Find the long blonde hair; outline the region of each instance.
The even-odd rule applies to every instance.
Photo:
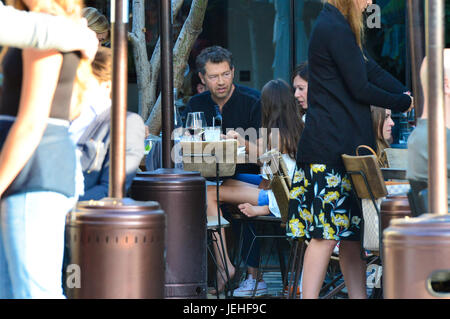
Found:
[[[352,30],[356,38],[357,43],[359,47],[363,50],[364,36],[364,30],[363,15],[361,11],[357,6],[353,0],[328,0],[328,4],[329,3],[337,8],[346,19],[349,23]]]
[[[83,0],[52,0],[50,1],[36,1],[38,5],[31,11],[38,12],[43,12],[54,15],[67,17],[76,20],[81,19],[81,12],[83,5]],[[74,91],[76,95],[75,100],[78,105],[82,104],[84,93],[86,90],[89,77],[92,76],[92,70],[90,62],[86,59],[82,58],[78,67],[74,85]],[[29,9],[22,0],[6,0],[6,4],[14,7],[20,10],[28,11]],[[5,46],[0,54],[0,64],[8,48]],[[47,5],[42,6],[43,2]]]

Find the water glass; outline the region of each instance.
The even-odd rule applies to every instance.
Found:
[[[204,129],[204,133],[205,141],[219,141],[220,139],[221,131],[220,127],[205,127]]]

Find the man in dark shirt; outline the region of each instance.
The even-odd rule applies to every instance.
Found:
[[[256,90],[233,83],[235,71],[231,52],[219,46],[213,46],[204,49],[198,56],[196,60],[196,65],[200,79],[206,87],[207,91],[192,97],[187,104],[185,112],[203,112],[208,126],[212,126],[217,118],[221,118],[222,133],[238,133],[245,138],[245,145],[248,153],[248,144],[251,142],[255,143],[258,136],[258,131],[261,125],[261,114],[260,93]],[[256,163],[242,164],[236,166],[236,174],[231,178],[241,179],[243,175],[237,176],[239,174],[259,174],[260,170]],[[244,246],[248,246],[253,237],[249,227],[244,227]],[[223,288],[224,282],[222,274],[224,266],[219,264],[218,278],[219,291]],[[226,253],[225,258],[230,277],[234,276],[235,271]],[[240,221],[231,220],[233,231],[237,237],[240,229]],[[225,217],[229,219],[229,210],[222,205],[221,208]],[[215,198],[216,191],[208,186],[208,199],[212,193]],[[218,247],[215,247],[216,256],[217,260],[222,260],[218,251]],[[248,248],[244,248],[242,253],[243,259],[248,253]],[[208,204],[208,208],[214,211],[213,206]],[[254,245],[257,254],[260,248]],[[228,178],[223,184],[231,182]],[[257,264],[259,260],[257,255],[255,259]],[[225,235],[222,228],[221,235]],[[257,268],[258,265],[251,265]]]
[[[247,140],[254,142],[258,135],[258,131],[261,125],[261,118],[260,93],[253,89],[238,85],[233,83],[234,77],[234,68],[231,52],[219,46],[213,46],[204,49],[199,55],[196,60],[196,65],[201,80],[208,90],[192,97],[188,103],[185,110],[186,114],[190,112],[203,112],[208,126],[213,126],[214,120],[218,115],[222,117],[222,131],[225,135],[227,131],[232,130],[247,133]],[[240,173],[251,173],[258,174],[259,170],[258,166],[254,164],[238,165],[236,171]]]

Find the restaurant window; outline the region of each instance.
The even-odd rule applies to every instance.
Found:
[[[290,82],[291,72],[295,66],[307,60],[308,44],[313,25],[326,0],[209,0],[204,19],[203,29],[192,49],[185,75],[195,72],[195,58],[203,48],[213,45],[220,45],[230,50],[233,54],[235,62],[235,82],[259,90],[271,79],[280,78]],[[377,63],[409,88],[411,88],[411,66],[407,28],[407,1],[389,0],[373,0],[381,8],[381,28],[366,29],[366,48]],[[159,36],[158,15],[159,11],[158,0],[145,0],[146,12],[146,34],[147,50],[150,58]],[[393,113],[396,124],[393,129],[394,144],[406,138],[411,129],[401,117],[401,113]],[[129,105],[138,104],[133,99],[136,94],[136,77],[131,45],[129,45]],[[189,11],[192,0],[185,0],[183,7],[174,22],[174,42]],[[95,6],[109,17],[110,1],[86,1],[86,5]],[[446,47],[450,45],[450,0],[446,0],[446,36]],[[132,9],[132,1],[130,0],[130,14]],[[407,132],[403,137],[401,130]],[[130,19],[130,31],[132,19]]]
[[[410,51],[408,38],[407,11],[406,1],[386,0],[378,0],[373,2],[381,8],[381,28],[366,28],[366,47],[371,57],[384,69],[405,85],[412,92]],[[401,144],[405,147],[409,135],[413,128],[411,125],[414,117],[413,113],[409,114],[409,118],[403,114],[398,112],[393,112],[392,117],[396,125],[392,128],[393,141],[392,142],[393,146]]]
[[[259,90],[269,81],[275,78],[279,78],[290,81],[291,59],[290,18],[290,0],[252,0],[248,1],[236,0],[209,0],[203,30],[191,55],[191,67],[195,67],[195,58],[202,48],[212,45],[221,45],[232,52],[235,65],[235,82]]]

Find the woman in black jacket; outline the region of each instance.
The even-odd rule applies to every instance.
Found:
[[[357,145],[364,144],[376,149],[372,126],[370,104],[402,112],[409,110],[414,102],[404,86],[376,64],[363,49],[363,27],[362,14],[372,0],[328,0],[317,19],[311,35],[308,57],[309,72],[308,93],[308,118],[298,146],[296,169],[291,192],[287,235],[295,237],[304,237],[310,241],[305,254],[302,287],[303,298],[317,298],[324,279],[330,256],[338,241],[340,241],[339,254],[341,267],[350,298],[366,298],[366,289],[365,285],[366,269],[365,261],[360,258],[360,240],[361,212],[351,190],[350,178],[346,173],[340,154],[354,154]]]

